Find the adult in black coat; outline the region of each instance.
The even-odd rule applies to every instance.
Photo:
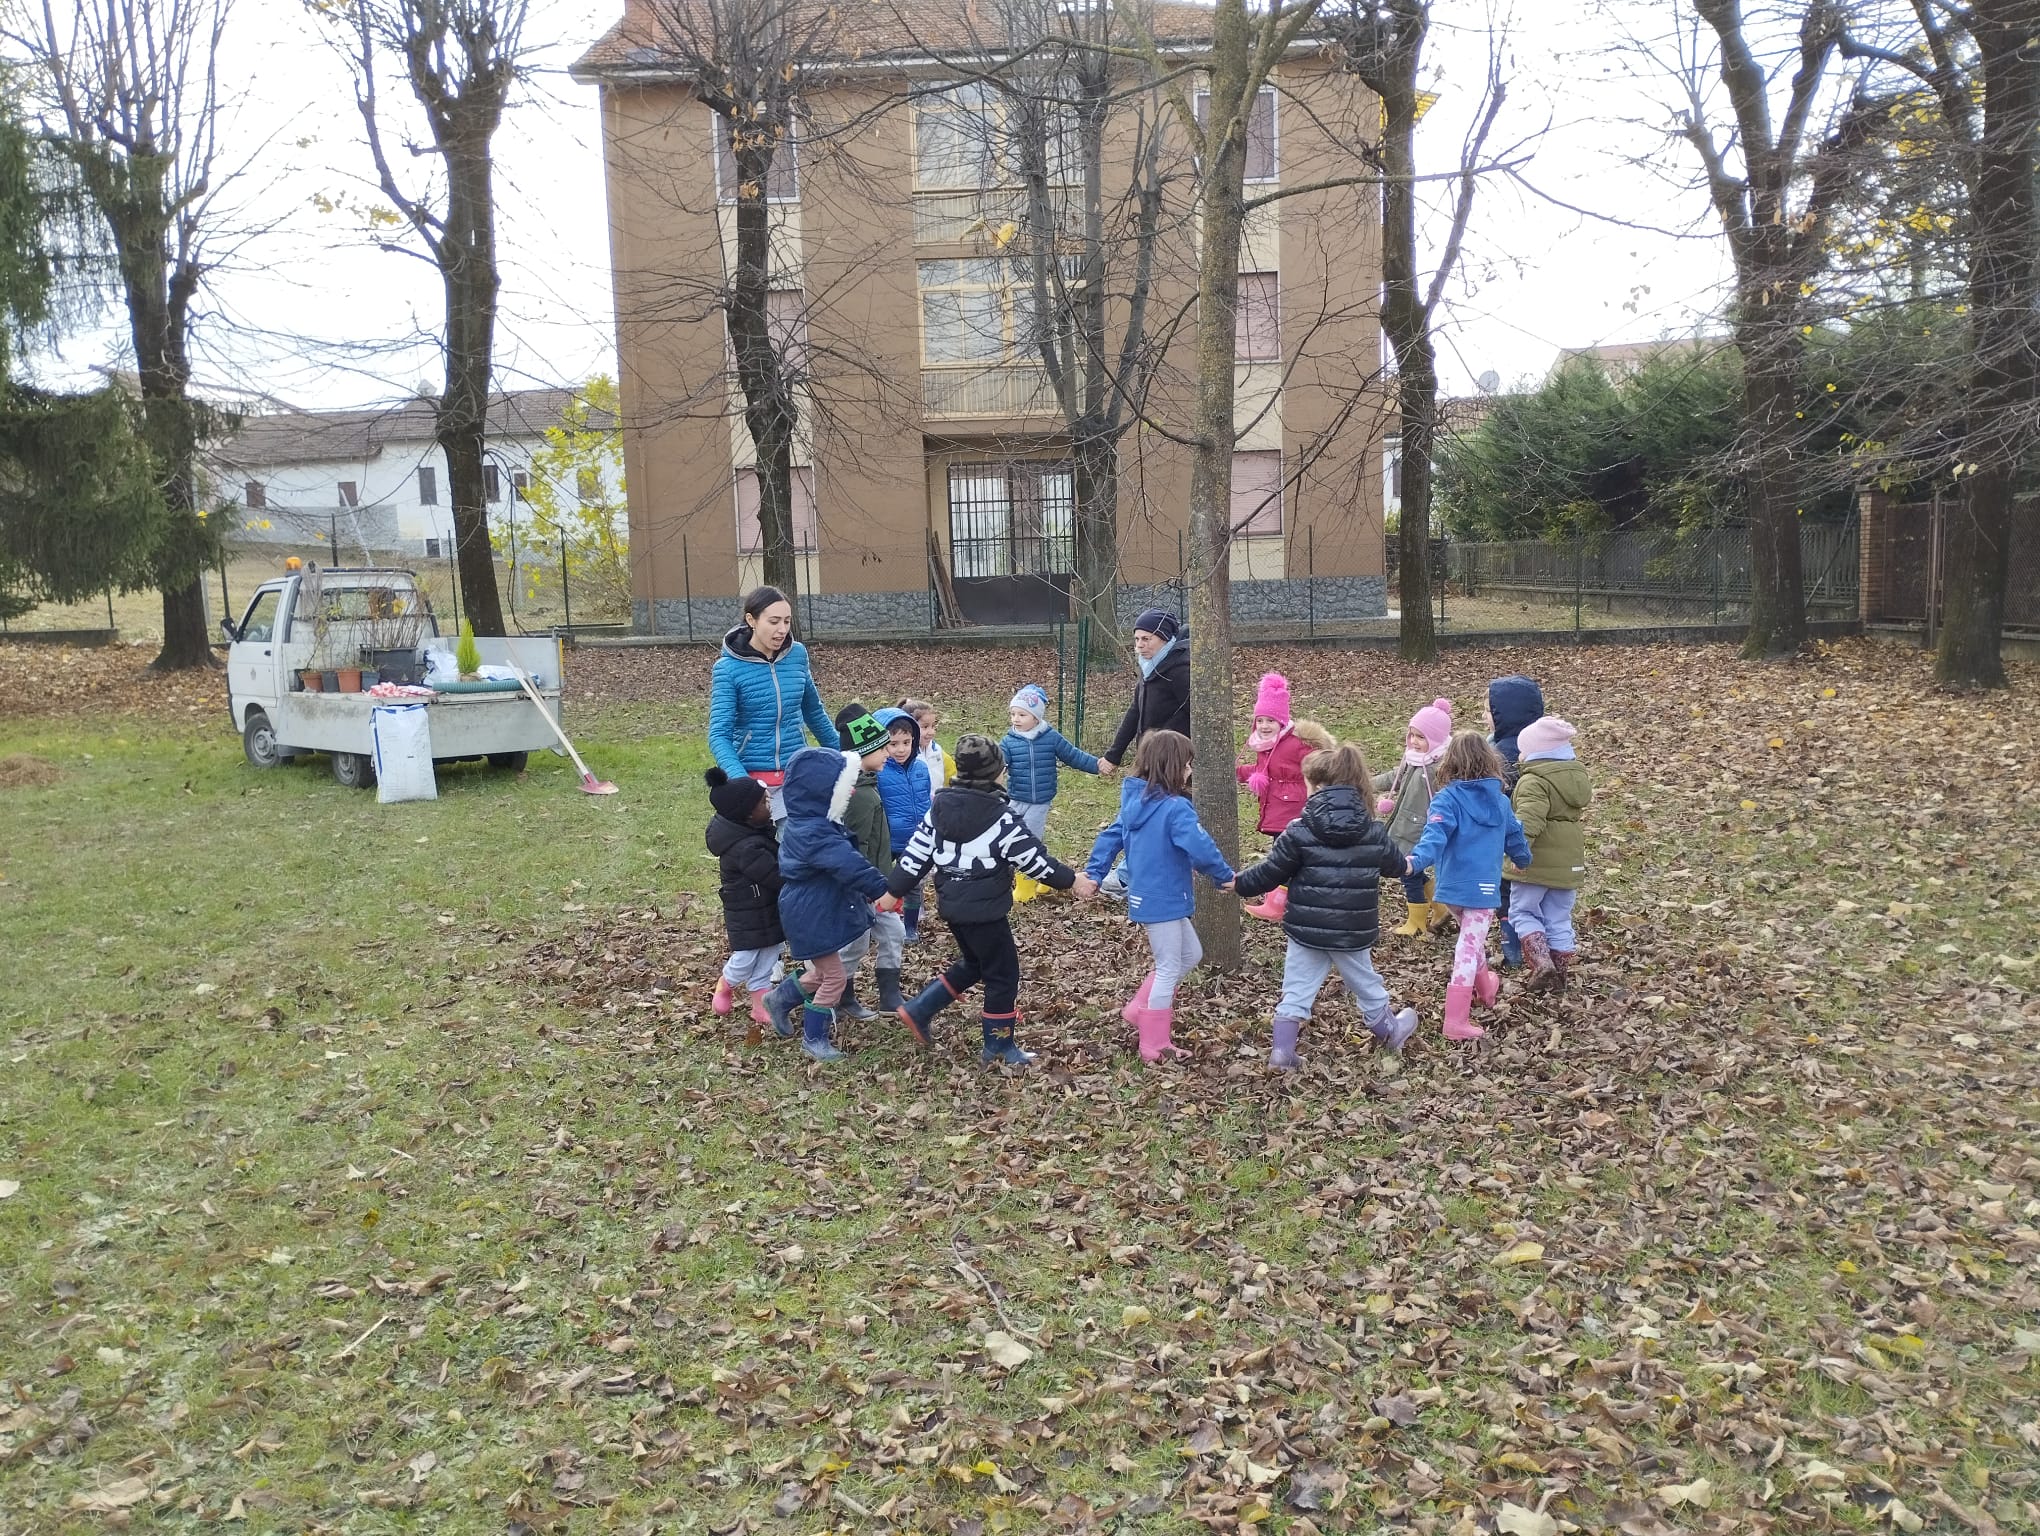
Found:
[[[1174,615],[1159,609],[1148,609],[1137,617],[1134,628],[1134,645],[1142,675],[1110,748],[1100,758],[1104,771],[1117,770],[1140,736],[1152,730],[1171,730],[1188,737],[1191,733],[1188,633]]]

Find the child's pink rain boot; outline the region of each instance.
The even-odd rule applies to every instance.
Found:
[[[1476,976],[1473,986],[1474,996],[1483,1007],[1493,1008],[1499,996],[1501,986],[1498,974],[1483,964]]]
[[[727,978],[719,978],[712,1002],[713,1011],[718,1015],[727,1015],[733,1010],[735,995],[733,986]]]
[[[1450,1041],[1469,1041],[1483,1037],[1486,1031],[1470,1021],[1474,987],[1462,984],[1454,984],[1447,987],[1443,1027],[1444,1037]]]
[[[1286,911],[1287,901],[1286,887],[1277,887],[1259,902],[1246,905],[1244,909],[1251,916],[1274,922],[1281,921]]]
[[[1147,1009],[1148,1000],[1155,980],[1155,974],[1151,971],[1146,975],[1133,996],[1122,1009],[1122,1018],[1129,1026],[1138,1027],[1140,1023],[1140,1017]]]
[[[1139,1054],[1144,1061],[1153,1064],[1178,1053],[1171,1040],[1173,1009],[1142,1008],[1137,1025],[1139,1033]]]

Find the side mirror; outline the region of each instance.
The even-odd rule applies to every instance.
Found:
[[[220,628],[226,639],[230,642],[238,641],[240,637],[237,627],[231,619],[221,618],[220,623]]]

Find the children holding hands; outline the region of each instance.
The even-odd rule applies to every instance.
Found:
[[[1460,927],[1446,999],[1443,1034],[1450,1041],[1479,1039],[1486,1031],[1470,1021],[1473,1000],[1491,1007],[1499,994],[1499,981],[1486,962],[1486,941],[1501,895],[1503,857],[1523,866],[1531,861],[1530,849],[1502,782],[1503,764],[1494,746],[1475,732],[1454,734],[1441,759],[1424,832],[1406,862],[1407,874],[1436,870],[1435,899],[1458,919]]]
[[[1576,951],[1571,912],[1586,873],[1586,848],[1582,817],[1592,798],[1591,778],[1574,750],[1575,727],[1557,716],[1544,715],[1521,730],[1519,738],[1519,773],[1511,803],[1533,855],[1527,864],[1511,872],[1510,920],[1520,943],[1530,989],[1563,989]]]
[[[1384,825],[1370,814],[1366,800],[1372,784],[1360,749],[1351,743],[1311,753],[1301,765],[1310,792],[1299,816],[1280,833],[1266,858],[1235,876],[1233,891],[1246,898],[1287,885],[1289,895],[1282,921],[1287,941],[1281,998],[1275,1013],[1269,1066],[1283,1071],[1296,1068],[1298,1037],[1328,976],[1335,967],[1360,1008],[1369,1032],[1390,1049],[1400,1049],[1417,1028],[1418,1014],[1410,1007],[1391,1014],[1388,992],[1370,957],[1378,935],[1378,891],[1381,878],[1402,872],[1405,862]]]
[[[1091,898],[1123,854],[1125,860],[1128,916],[1145,930],[1154,965],[1121,1013],[1138,1031],[1140,1056],[1151,1064],[1174,1052],[1172,1037],[1174,995],[1179,982],[1202,961],[1202,949],[1190,918],[1194,907],[1193,872],[1203,873],[1213,884],[1230,890],[1234,875],[1229,863],[1199,821],[1189,798],[1194,754],[1189,738],[1171,730],[1156,730],[1141,738],[1134,755],[1132,776],[1123,782],[1118,817],[1100,834],[1077,886],[1080,897]]]
[[[1259,801],[1258,831],[1270,837],[1278,835],[1300,815],[1308,794],[1302,765],[1312,752],[1331,748],[1336,744],[1330,734],[1312,720],[1293,720],[1289,683],[1281,673],[1267,673],[1258,681],[1253,727],[1245,745],[1252,758],[1236,766],[1236,777]],[[1245,908],[1251,915],[1280,922],[1288,896],[1280,885],[1266,893],[1266,899]]]

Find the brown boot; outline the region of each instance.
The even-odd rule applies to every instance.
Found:
[[[1569,950],[1564,951],[1552,950],[1551,954],[1554,970],[1554,978],[1551,989],[1562,994],[1566,989],[1569,978],[1569,973],[1575,961],[1575,951]]]
[[[1547,989],[1554,985],[1557,975],[1555,961],[1546,936],[1542,933],[1525,933],[1520,936],[1524,966],[1526,973],[1526,989],[1533,992]]]

